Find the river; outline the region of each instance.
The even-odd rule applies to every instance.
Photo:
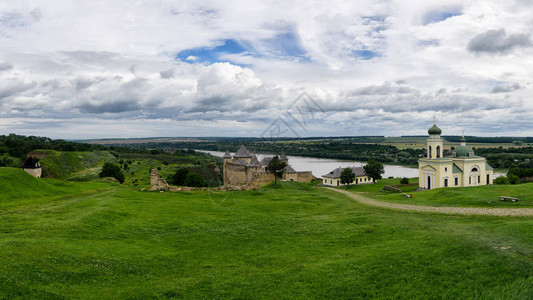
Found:
[[[311,171],[315,177],[321,177],[338,167],[363,166],[365,163],[350,161],[331,159],[307,157],[295,156],[287,156],[289,160],[289,164],[297,171]],[[401,166],[391,165],[384,165],[384,178],[393,177],[408,177],[406,178],[418,177],[418,169]],[[195,151],[207,153],[220,157],[224,156],[224,152],[217,151],[195,150]],[[273,156],[266,154],[257,154],[259,161],[266,156]]]

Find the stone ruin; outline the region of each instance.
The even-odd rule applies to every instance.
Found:
[[[165,179],[161,178],[161,177],[156,169],[152,169],[150,176],[150,191],[185,191],[204,190],[208,190],[208,188],[202,187],[201,188],[195,187],[175,187],[171,186],[167,183]],[[214,188],[209,188],[209,190],[229,191],[233,191],[250,190],[255,189],[258,187],[247,185],[241,185],[239,186],[221,186]]]
[[[165,179],[161,178],[161,177],[156,169],[152,169],[151,171],[150,178],[151,187],[150,185],[150,191],[167,191],[171,190],[171,188],[168,184]]]

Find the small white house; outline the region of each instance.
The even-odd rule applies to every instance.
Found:
[[[40,178],[42,175],[42,169],[40,165],[33,157],[29,157],[21,168],[26,172],[35,177]]]
[[[339,167],[328,173],[322,176],[322,184],[328,186],[339,186],[343,185],[341,182],[340,178],[342,171],[346,168]],[[367,176],[365,172],[363,167],[349,167],[355,175],[355,180],[349,185],[358,184],[366,184],[373,183],[371,178]]]

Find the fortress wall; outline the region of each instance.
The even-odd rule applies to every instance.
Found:
[[[270,173],[259,173],[258,175],[257,182],[257,186],[262,186],[274,181],[274,175]]]
[[[316,178],[312,175],[312,172],[297,172],[297,179],[294,181],[305,182],[309,182],[314,181],[312,180]]]
[[[224,174],[225,172],[224,180],[224,184],[229,185],[239,185],[247,183],[248,173],[245,166],[233,164],[229,162],[225,164]]]

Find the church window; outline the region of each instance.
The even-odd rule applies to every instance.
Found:
[[[433,147],[429,146],[428,157],[431,158],[432,158],[432,148]]]
[[[478,170],[476,167],[472,168],[471,172],[472,171],[473,172],[477,172]]]
[[[445,172],[447,172],[447,167],[445,167]]]
[[[436,149],[436,158],[440,158],[441,157],[440,152],[440,146],[437,146]]]
[[[477,182],[480,183],[480,176],[477,176]]]
[[[459,182],[458,181],[459,178],[457,177],[455,177],[455,186],[458,186]]]
[[[444,180],[444,187],[448,187],[448,180],[446,177]]]

